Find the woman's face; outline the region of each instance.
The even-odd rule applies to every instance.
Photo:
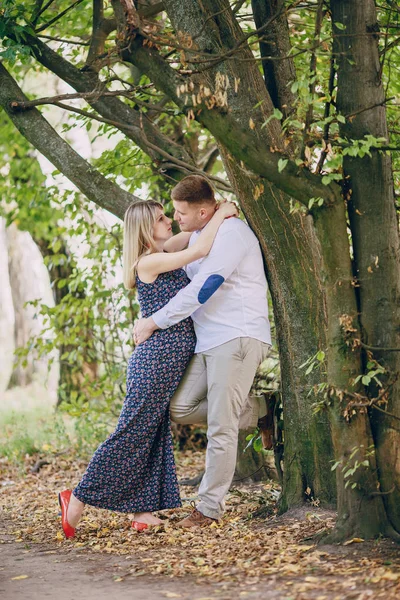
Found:
[[[157,207],[157,214],[153,229],[153,237],[156,242],[164,242],[171,238],[173,234],[171,225],[172,219],[168,218],[161,209]]]

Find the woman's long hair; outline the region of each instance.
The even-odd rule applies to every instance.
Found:
[[[157,208],[163,210],[163,206],[158,202],[151,199],[146,201],[138,201],[131,204],[125,212],[124,221],[123,260],[123,279],[125,287],[129,290],[134,288],[136,284],[136,269],[139,259],[144,255],[157,251],[153,235],[153,229],[157,214]]]

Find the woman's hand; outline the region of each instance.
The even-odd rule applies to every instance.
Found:
[[[219,204],[217,210],[219,215],[225,219],[228,218],[233,217],[237,217],[239,213],[236,204],[232,202],[228,201],[224,201]]]

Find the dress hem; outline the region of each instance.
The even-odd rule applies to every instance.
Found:
[[[173,504],[166,505],[162,505],[157,507],[145,506],[136,506],[133,508],[119,508],[115,506],[111,507],[101,503],[95,503],[81,498],[76,495],[74,490],[73,494],[76,498],[85,504],[93,507],[111,511],[114,512],[128,513],[147,512],[157,512],[157,511],[170,509],[183,507],[181,502]]]

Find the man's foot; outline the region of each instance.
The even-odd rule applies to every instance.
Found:
[[[196,509],[194,509],[190,515],[177,523],[177,527],[187,528],[208,526],[212,524],[213,522],[217,522],[217,520],[206,516]]]
[[[71,495],[67,512],[67,520],[70,526],[74,528],[78,525],[84,509],[85,504],[77,499],[72,493]]]
[[[266,414],[258,420],[258,424],[257,425],[260,431],[261,438],[264,449],[268,450],[273,449],[274,443],[274,411],[277,400],[278,391],[271,394],[264,394]]]
[[[149,525],[160,525],[165,523],[166,522],[162,520],[155,516],[150,512],[141,512],[139,513],[134,513],[133,517],[133,521]]]

